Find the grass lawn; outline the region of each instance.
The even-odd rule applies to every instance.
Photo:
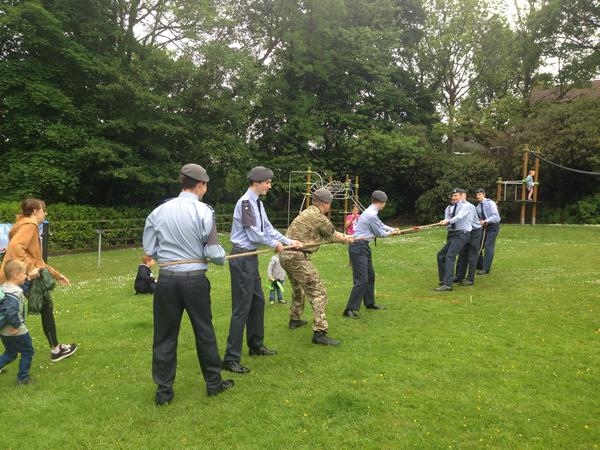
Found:
[[[265,305],[266,344],[280,351],[276,357],[248,357],[245,348],[242,362],[253,371],[248,375],[223,374],[237,383],[231,391],[209,399],[199,370],[189,321],[184,317],[178,355],[178,371],[173,404],[161,408],[153,405],[154,387],[151,376],[152,301],[150,296],[134,296],[132,286],[142,249],[104,252],[101,269],[96,267],[96,254],[78,254],[52,257],[50,263],[70,277],[72,286],[57,288],[54,295],[59,337],[63,342],[80,342],[80,349],[73,357],[52,365],[38,315],[28,318],[36,352],[31,373],[35,384],[16,388],[16,363],[7,366],[8,373],[0,375],[0,393],[3,405],[0,445],[4,448],[221,448],[225,449],[436,448],[598,448],[600,441],[600,227],[502,225],[492,273],[477,278],[475,287],[456,287],[453,292],[439,293],[431,291],[437,284],[436,253],[446,239],[444,230],[436,229],[379,241],[372,251],[377,278],[377,301],[388,306],[387,311],[363,311],[360,321],[341,317],[352,284],[346,248],[341,245],[324,246],[314,257],[329,291],[328,316],[331,336],[344,342],[335,349],[312,345],[310,327],[288,330],[286,305]],[[212,285],[213,314],[221,355],[225,348],[230,314],[229,269],[212,265],[209,275]],[[261,255],[261,269],[265,277],[269,255]]]

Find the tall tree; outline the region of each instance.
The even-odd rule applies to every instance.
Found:
[[[418,69],[423,75],[424,80],[438,90],[441,110],[447,121],[448,148],[452,150],[456,131],[456,118],[458,108],[493,61],[481,58],[481,37],[489,34],[499,21],[490,11],[487,2],[476,0],[428,0],[426,4],[427,18],[425,26],[425,35],[420,44]]]
[[[559,64],[559,73],[558,79],[565,93],[568,84],[586,82],[598,75],[600,67],[600,3],[596,1],[580,0],[550,0],[545,8],[538,12],[538,19],[545,38],[543,41],[547,55],[558,60]]]

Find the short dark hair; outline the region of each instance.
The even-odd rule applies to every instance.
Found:
[[[179,182],[182,189],[187,190],[192,189],[199,183],[203,183],[205,182],[198,181],[192,178],[182,174],[180,174],[179,178]]]
[[[321,205],[327,203],[327,202],[320,200],[318,197],[314,196],[313,195],[312,202],[315,206]]]

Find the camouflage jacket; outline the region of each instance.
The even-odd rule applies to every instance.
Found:
[[[334,225],[330,221],[314,204],[303,211],[293,220],[288,229],[286,235],[288,238],[300,241],[304,243],[315,242],[320,242],[324,240],[331,240],[336,232]],[[318,245],[302,249],[307,253],[313,253],[320,249]]]

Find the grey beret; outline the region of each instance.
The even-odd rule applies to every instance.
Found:
[[[247,175],[247,179],[252,182],[262,182],[273,178],[273,172],[272,170],[262,166],[256,166],[249,171]]]
[[[459,194],[465,193],[467,192],[463,189],[459,188],[453,188],[451,191],[451,195],[457,193],[461,193]]]
[[[380,202],[387,202],[388,198],[387,194],[384,192],[380,190],[374,190],[371,196],[372,198],[373,199]]]
[[[475,191],[476,195],[477,193],[481,193],[485,194],[485,190],[482,188],[480,188]]]
[[[327,203],[331,203],[333,199],[333,194],[328,190],[324,188],[318,188],[314,193],[314,197],[323,202]]]
[[[209,177],[205,169],[201,166],[193,163],[185,164],[181,169],[181,174],[186,176],[194,180],[198,181],[207,182],[209,181]]]

